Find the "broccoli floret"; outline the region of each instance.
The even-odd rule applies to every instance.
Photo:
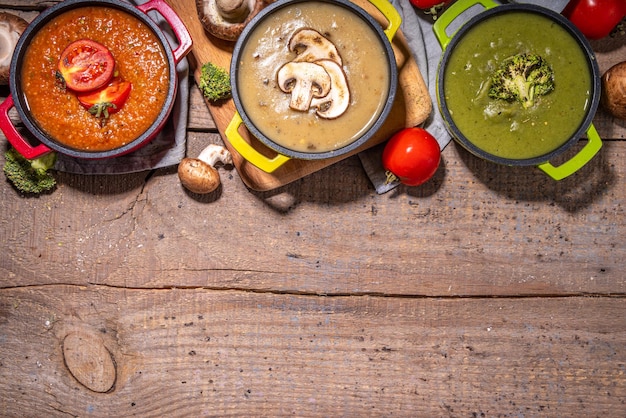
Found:
[[[204,64],[201,69],[201,73],[198,85],[204,96],[210,101],[217,101],[231,97],[230,75],[226,70],[210,62]]]
[[[489,92],[489,97],[497,99],[502,99],[508,101],[519,101],[525,109],[534,105],[534,101],[537,96],[546,94],[550,92],[554,89],[554,74],[552,69],[546,61],[539,55],[528,53],[523,53],[515,55],[504,60],[496,71],[492,74]]]
[[[51,190],[56,184],[56,180],[48,170],[52,168],[56,160],[56,153],[52,152],[32,160],[27,159],[20,154],[13,148],[9,148],[5,153],[5,163],[3,169],[6,176],[18,190],[24,193],[28,193],[39,194],[45,191]]]

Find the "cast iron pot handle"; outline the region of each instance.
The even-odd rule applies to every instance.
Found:
[[[44,155],[53,151],[42,143],[33,147],[28,142],[17,130],[10,119],[8,113],[11,108],[14,107],[14,102],[12,96],[9,95],[0,106],[0,129],[5,135],[7,139],[16,150],[20,154],[27,159],[34,159]]]
[[[174,58],[177,63],[190,51],[193,43],[191,36],[184,23],[173,9],[163,0],[152,0],[148,2],[137,6],[137,8],[147,14],[148,11],[155,10],[159,12],[171,27],[178,41],[179,45],[173,52]]]
[[[555,180],[561,180],[569,176],[579,170],[585,165],[598,153],[602,146],[602,141],[593,124],[591,124],[587,130],[588,143],[572,158],[559,166],[555,167],[551,163],[547,162],[538,165],[538,168]]]
[[[487,10],[500,5],[492,0],[458,0],[460,1],[453,2],[445,12],[440,16],[437,19],[433,25],[433,30],[443,50],[445,50],[452,38],[454,34],[448,35],[445,31],[457,17],[474,5],[480,4]]]

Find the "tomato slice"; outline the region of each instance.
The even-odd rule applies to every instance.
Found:
[[[89,92],[85,94],[78,94],[77,98],[83,107],[84,107],[91,113],[98,118],[108,118],[110,114],[118,112],[123,107],[129,96],[132,89],[132,84],[120,78],[114,78],[111,82],[102,88],[94,92]]]
[[[114,72],[115,62],[111,52],[103,45],[90,39],[82,39],[73,42],[67,46],[61,54],[58,64],[58,70],[66,85],[70,89],[79,92],[83,92],[98,89],[107,83],[112,77]]]

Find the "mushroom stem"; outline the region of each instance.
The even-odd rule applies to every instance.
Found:
[[[220,162],[224,165],[233,165],[232,156],[229,151],[225,148],[219,145],[215,144],[210,144],[203,149],[197,158],[202,161],[209,165],[214,167],[217,162]]]
[[[230,22],[243,22],[250,12],[250,5],[248,0],[216,0],[216,7],[219,14],[226,20]]]
[[[267,3],[263,0],[195,0],[198,14],[203,27],[212,35],[218,38],[228,41],[236,41],[239,36],[247,24]],[[268,0],[268,3],[272,1]]]
[[[291,93],[290,108],[300,111],[306,111],[310,108],[311,100],[315,97],[324,97],[329,93],[331,86],[331,78],[323,67],[314,63],[306,62],[296,62],[292,61],[283,65],[277,73],[277,82],[281,90],[287,93]]]

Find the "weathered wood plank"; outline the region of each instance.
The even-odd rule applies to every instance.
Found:
[[[60,1],[54,0],[0,0],[0,9],[10,10],[14,10],[18,13],[21,13],[25,11],[29,12],[32,11],[40,12],[45,9],[58,3]]]
[[[41,286],[0,290],[0,313],[2,344],[0,375],[0,406],[5,416],[172,416],[459,416],[612,416],[625,409],[626,391],[626,306],[620,298],[439,299],[419,298],[301,296],[198,289],[147,290],[117,289],[103,286]],[[93,392],[78,382],[64,366],[63,351],[67,336],[79,333],[102,345],[114,360],[116,381],[108,393]],[[94,373],[99,364],[94,358]]]
[[[203,197],[189,195],[181,188],[174,169],[123,176],[87,176],[59,174],[59,188],[51,195],[23,199],[6,181],[0,183],[0,241],[5,244],[0,262],[0,286],[70,283],[80,285],[88,283],[137,288],[196,286],[325,294],[387,294],[440,296],[463,295],[550,295],[626,293],[624,270],[626,225],[625,206],[626,141],[612,141],[584,170],[561,182],[552,181],[535,168],[509,168],[486,163],[451,145],[443,152],[443,166],[432,181],[420,188],[400,188],[384,196],[376,194],[355,157],[271,193],[253,193],[244,187],[236,172],[221,169],[223,184],[219,192]],[[218,134],[190,133],[189,153],[197,153],[207,142],[219,142]]]
[[[212,131],[217,132],[217,128],[199,89],[195,87],[195,81],[191,78],[189,81],[191,87],[189,91],[189,112],[188,129],[200,131]]]
[[[613,120],[600,110],[594,121],[602,137],[610,139],[596,159],[578,174],[562,182],[552,182],[537,170],[500,167],[478,160],[452,144],[443,152],[444,164],[432,182],[420,188],[401,188],[385,196],[376,195],[355,157],[275,191],[266,193],[248,192],[235,171],[222,170],[223,187],[217,193],[202,197],[187,194],[179,185],[174,168],[122,176],[86,176],[59,174],[59,188],[52,194],[34,198],[20,197],[5,180],[0,183],[0,405],[3,416],[281,416],[474,416],[613,416],[626,409],[626,333],[625,218],[626,122]],[[195,156],[207,142],[221,142],[198,90],[191,89],[189,153]],[[626,57],[624,41],[610,40],[594,44],[601,70]],[[1,1],[23,9],[41,0]]]

